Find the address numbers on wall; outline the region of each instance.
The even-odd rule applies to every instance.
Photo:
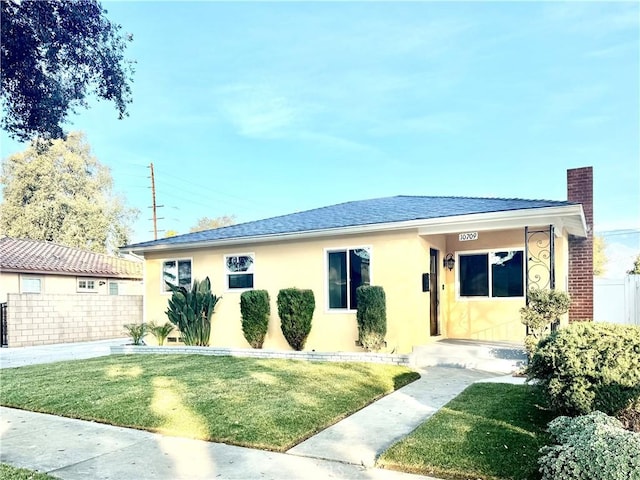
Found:
[[[477,240],[478,238],[478,232],[469,232],[465,233],[460,233],[459,236],[459,241],[470,241]]]

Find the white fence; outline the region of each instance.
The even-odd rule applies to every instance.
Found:
[[[623,278],[618,279],[594,278],[594,320],[598,322],[606,322],[622,324],[640,325],[640,275],[628,275]]]

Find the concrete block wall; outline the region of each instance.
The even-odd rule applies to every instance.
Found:
[[[98,340],[125,337],[124,324],[142,322],[143,297],[139,295],[118,296],[85,294],[9,294],[7,300],[7,328],[9,348],[15,347]]]

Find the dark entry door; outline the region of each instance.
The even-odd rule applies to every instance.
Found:
[[[435,249],[430,249],[430,274],[429,278],[430,304],[430,335],[433,336],[439,335],[439,320],[438,315],[439,307],[438,309],[439,301],[439,281],[438,277],[439,255],[439,251]]]

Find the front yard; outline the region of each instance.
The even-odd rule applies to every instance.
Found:
[[[472,385],[409,435],[382,454],[377,464],[383,467],[451,479],[533,479],[540,478],[537,465],[538,451],[549,440],[544,428],[554,415],[541,406],[544,402],[540,388],[528,385],[518,385],[482,383]]]
[[[269,360],[191,355],[134,355],[107,357],[2,370],[0,386],[0,404],[6,406],[187,437],[278,451],[283,451],[367,405],[376,399],[417,379],[420,375],[403,367],[358,363],[320,363],[284,360]]]

